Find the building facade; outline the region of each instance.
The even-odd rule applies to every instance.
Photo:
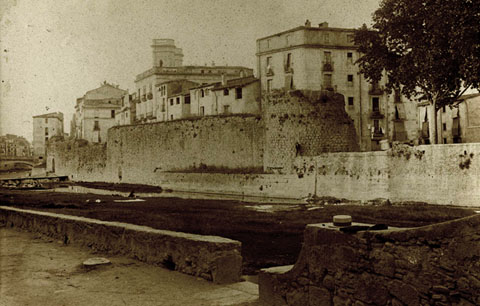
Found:
[[[49,139],[55,136],[64,137],[64,117],[63,113],[59,112],[55,112],[36,116],[33,116],[33,153],[34,157],[41,159],[45,159],[46,153],[47,143]]]
[[[144,72],[136,76],[135,85],[137,97],[134,101],[137,113],[135,118],[140,118],[147,122],[164,121],[163,115],[170,119],[172,114],[160,114],[163,118],[156,118],[158,112],[154,109],[154,105],[159,105],[159,101],[166,97],[159,97],[159,85],[169,81],[180,80],[184,80],[199,84],[206,84],[221,81],[222,76],[227,79],[231,79],[253,75],[253,69],[239,66],[183,66],[183,54],[182,49],[176,47],[173,39],[154,39],[152,46],[152,67]]]
[[[224,79],[220,82],[203,85],[190,90],[191,102],[191,116],[225,115],[232,114],[260,114],[261,108],[261,100],[260,81],[252,76],[241,78],[228,80]]]
[[[308,24],[283,32],[262,38],[257,40],[257,71],[261,84],[261,91],[269,91],[277,89],[296,89],[322,91],[333,91],[345,96],[345,109],[354,122],[360,149],[366,151],[380,149],[380,140],[399,141],[406,141],[417,138],[416,105],[395,94],[388,94],[383,88],[384,80],[375,85],[366,81],[355,62],[360,56],[358,49],[354,42],[354,29],[332,28],[326,23],[322,23],[317,27],[313,27]]]
[[[0,159],[3,157],[30,157],[32,154],[30,143],[23,137],[10,134],[6,134],[5,136],[0,136]]]
[[[459,100],[451,106],[445,106],[437,111],[437,135],[438,143],[448,144],[451,143],[463,143],[480,142],[480,93],[462,95]],[[431,144],[435,143],[434,134],[435,125],[433,124],[434,118],[434,110],[433,106],[427,102],[419,102],[417,110],[417,116],[419,136],[419,143],[424,144]]]
[[[121,109],[124,96],[128,94],[126,91],[106,82],[104,82],[100,87],[89,91],[82,97],[77,99],[74,118],[75,126],[75,138],[80,139],[84,139],[90,142],[99,143],[106,142],[108,129],[115,125],[115,114]]]

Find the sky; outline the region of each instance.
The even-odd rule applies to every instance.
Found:
[[[123,89],[134,91],[134,76],[152,67],[151,44],[153,38],[170,38],[175,40],[176,46],[183,49],[184,65],[240,65],[255,69],[256,61],[255,55],[256,39],[303,25],[308,18],[314,26],[326,20],[331,27],[359,28],[364,23],[370,26],[372,13],[378,8],[379,0],[167,0],[0,0],[0,78],[0,135],[13,134],[32,140],[32,116],[57,111],[63,112],[65,116],[65,131],[69,133],[69,126],[74,110],[76,99],[83,96],[86,91],[99,87],[103,81],[119,85]]]

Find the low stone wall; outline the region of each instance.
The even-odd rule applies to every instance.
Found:
[[[265,269],[259,276],[260,299],[271,305],[399,305],[480,305],[480,266],[477,261],[480,256],[480,216],[474,216],[419,228],[399,230],[363,231],[356,234],[347,234],[335,229],[328,228],[327,224],[308,225],[305,230],[303,247],[297,263],[291,267]]]
[[[86,218],[0,206],[0,225],[20,228],[40,233],[61,240],[66,244],[73,243],[87,246],[99,251],[125,255],[148,263],[160,265],[188,274],[198,276],[219,283],[228,283],[235,282],[240,280],[242,264],[241,249],[241,243],[237,241],[215,236],[205,236],[155,229],[148,227],[116,222],[109,222]]]

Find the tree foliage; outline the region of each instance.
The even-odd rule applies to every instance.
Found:
[[[401,93],[411,98],[420,94],[434,104],[437,109],[445,105],[453,104],[466,88],[479,88],[480,80],[480,0],[383,0],[379,8],[373,15],[373,29],[368,29],[365,25],[355,32],[355,41],[362,55],[358,61],[362,73],[371,81],[379,81],[384,70],[387,75],[387,89],[401,89]]]

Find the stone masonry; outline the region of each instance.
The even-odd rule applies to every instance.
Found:
[[[303,248],[296,264],[290,269],[271,268],[263,270],[259,277],[260,298],[268,303],[278,305],[396,305],[480,305],[480,299],[480,216],[476,215],[443,223],[418,228],[398,230],[362,231],[355,234],[349,234],[329,228],[327,224],[318,224],[308,225],[305,231]]]
[[[265,122],[265,147],[264,170],[282,173],[292,173],[294,160],[298,156],[314,156],[326,152],[343,152],[358,151],[355,129],[351,120],[345,110],[343,95],[322,91],[289,91],[276,90],[264,95],[262,103],[263,115]]]

